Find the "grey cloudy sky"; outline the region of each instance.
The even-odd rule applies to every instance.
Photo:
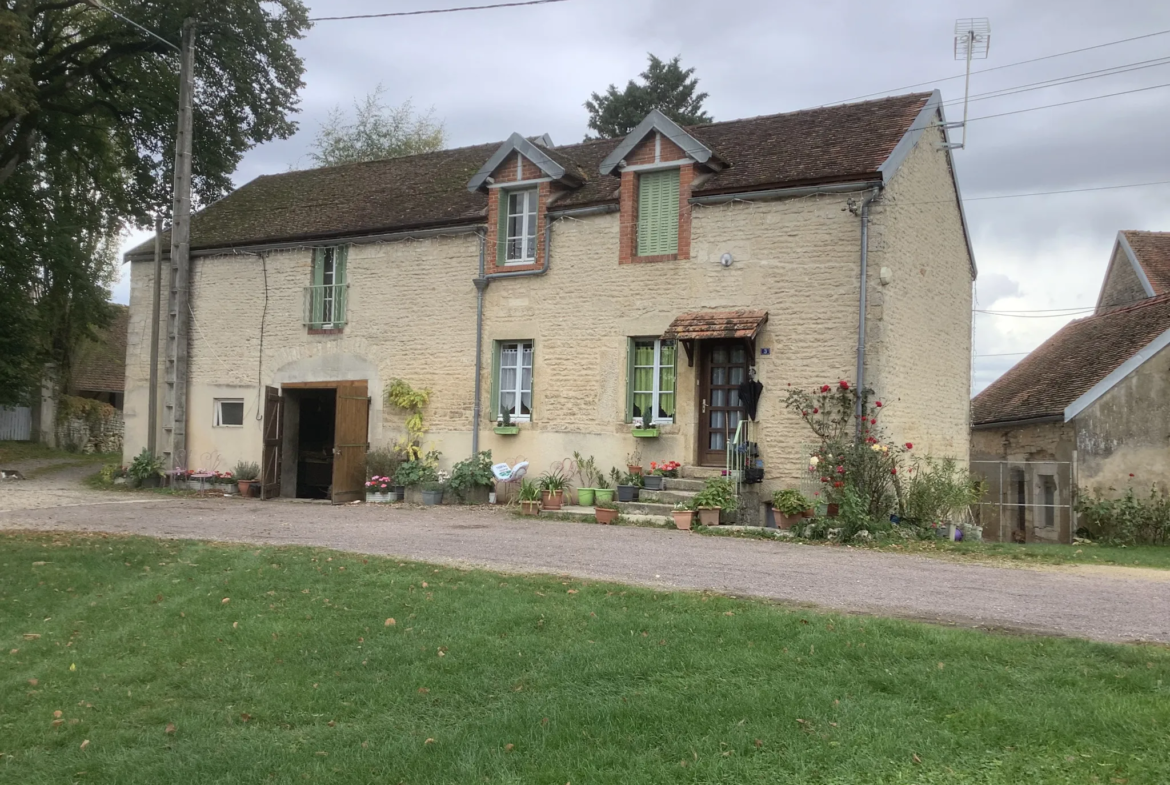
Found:
[[[679,53],[700,78],[709,113],[721,120],[802,109],[931,80],[947,100],[962,98],[961,64],[952,59],[954,19],[976,15],[991,18],[991,57],[975,67],[987,68],[1170,29],[1170,3],[1153,0],[986,0],[977,4],[940,0],[783,2],[747,0],[568,0],[542,6],[375,20],[319,22],[298,45],[307,65],[298,133],[291,139],[262,146],[248,153],[234,178],[238,186],[262,174],[309,165],[306,150],[328,111],[383,84],[392,103],[410,99],[444,119],[451,147],[502,139],[515,130],[527,135],[548,132],[557,143],[577,142],[587,130],[583,101],[612,82],[621,85],[644,69],[647,51],[665,58]],[[1007,311],[1092,307],[1118,229],[1170,230],[1170,184],[1150,187],[1024,198],[967,201],[967,213],[980,274],[977,308]],[[967,149],[955,153],[962,195],[971,197],[1170,180],[1170,90],[1169,86],[1110,98],[969,123]],[[1169,34],[971,77],[972,95],[1161,58],[1168,61],[1135,71],[971,103],[971,118],[1170,83]],[[975,315],[975,390],[981,389],[1022,357],[1014,354],[1031,350],[1069,319]],[[313,17],[484,4],[492,0],[319,0],[309,3]],[[128,280],[115,287],[115,300],[126,302]],[[948,106],[948,120],[960,118],[962,106]]]

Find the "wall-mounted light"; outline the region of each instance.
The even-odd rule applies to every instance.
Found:
[[[720,264],[724,267],[730,267],[733,263],[734,259],[731,253],[724,253],[720,259]]]

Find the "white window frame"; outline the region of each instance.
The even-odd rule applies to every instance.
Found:
[[[499,410],[496,414],[497,418],[503,410],[502,405],[505,393],[511,393],[515,395],[515,401],[510,418],[512,422],[531,422],[531,414],[523,414],[519,413],[522,402],[523,394],[527,391],[530,401],[529,408],[531,413],[532,405],[532,373],[534,354],[534,342],[530,340],[504,341],[499,343],[499,376],[497,380],[499,400]],[[516,366],[504,366],[505,352],[509,347],[515,347],[516,351],[517,362]],[[507,368],[515,370],[515,387],[508,389],[504,385],[504,373]],[[528,386],[525,390],[523,379],[525,367],[529,370],[529,379]],[[528,364],[525,366],[525,347],[528,351]]]
[[[505,266],[531,264],[535,262],[537,242],[538,238],[537,221],[539,206],[539,189],[506,190],[502,193],[505,199]],[[520,219],[521,235],[511,235],[512,220],[514,217]],[[521,197],[522,212],[512,213],[513,196]],[[512,258],[513,241],[520,240],[521,253],[520,257]],[[531,235],[531,254],[529,254],[529,239]]]
[[[653,424],[670,424],[674,423],[674,417],[660,417],[656,414],[660,409],[662,358],[662,348],[664,344],[675,346],[675,389],[669,393],[675,395],[675,410],[677,414],[678,400],[678,345],[676,341],[657,338],[633,338],[633,348],[636,356],[636,348],[639,343],[649,343],[653,340],[654,348],[654,366],[633,364],[634,377],[629,380],[629,384],[633,387],[638,368],[653,368],[653,390],[632,390],[633,397],[650,392],[652,396],[652,409],[655,413]],[[631,416],[635,422],[639,421],[639,417],[633,413],[631,408]]]
[[[214,427],[235,428],[243,428],[246,414],[246,408],[244,399],[240,398],[216,398],[214,401]],[[229,423],[224,422],[222,406],[225,403],[238,403],[241,407],[241,420],[239,424]]]

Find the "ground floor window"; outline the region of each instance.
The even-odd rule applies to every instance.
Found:
[[[496,389],[496,398],[495,416],[499,417],[507,411],[513,421],[526,421],[531,419],[532,408],[533,341],[502,341],[496,343],[496,366],[499,372],[495,375]]]
[[[243,425],[244,415],[244,399],[214,399],[214,427],[238,427]]]
[[[658,339],[630,339],[629,360],[627,421],[641,421],[644,412],[651,411],[654,423],[673,423],[675,412],[676,359],[676,346],[674,341]]]

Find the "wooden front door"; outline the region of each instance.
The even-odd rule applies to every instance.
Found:
[[[265,387],[265,404],[263,418],[263,439],[261,477],[261,498],[265,500],[278,497],[281,493],[282,449],[283,435],[283,401],[279,388]]]
[[[366,457],[368,446],[368,421],[370,400],[367,387],[367,381],[338,382],[336,389],[336,403],[332,498],[334,505],[365,499]]]
[[[733,438],[742,415],[737,388],[747,379],[749,358],[745,344],[726,342],[704,342],[700,344],[701,364],[698,444],[699,448],[698,461],[701,466],[724,466],[726,461],[726,446]]]

